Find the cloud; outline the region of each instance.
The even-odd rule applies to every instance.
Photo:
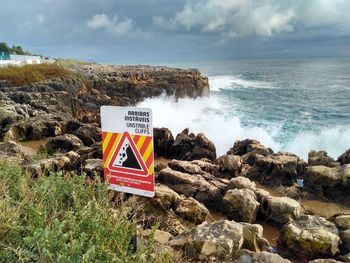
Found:
[[[45,21],[45,16],[42,14],[41,14],[37,16],[37,21],[40,25],[41,24]]]
[[[304,28],[322,26],[333,26],[344,29],[350,27],[350,19],[347,13],[350,6],[350,2],[345,0],[320,0],[298,1],[266,0],[187,0],[183,7],[168,18],[160,15],[153,16],[152,21],[154,26],[165,29],[182,30],[190,31],[199,34],[210,34],[217,33],[226,38],[235,38],[250,35],[255,35],[263,37],[270,37],[276,34],[294,32],[298,26]]]
[[[116,16],[116,15],[111,18],[104,13],[100,13],[102,14],[97,14],[92,17],[93,18],[88,21],[87,22],[87,26],[91,29],[97,30],[98,29],[104,28],[114,33],[120,34],[124,34],[133,30],[133,25],[134,23],[132,19],[126,17],[124,20],[120,20],[118,16]]]

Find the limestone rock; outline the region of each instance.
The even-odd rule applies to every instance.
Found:
[[[175,208],[178,204],[181,198],[177,193],[170,188],[165,185],[160,184],[156,184],[155,189],[155,195],[150,201],[154,206],[158,208],[166,211],[171,208]]]
[[[46,144],[46,148],[50,149],[50,150],[62,152],[67,152],[77,150],[83,146],[83,144],[81,140],[75,135],[71,134],[64,134],[66,135],[58,136],[53,138]]]
[[[213,261],[229,260],[238,251],[239,251],[243,243],[243,233],[242,226],[238,223],[226,220],[222,220],[212,223],[204,222],[191,230],[182,233],[170,241],[171,246],[178,248],[182,248],[186,257],[190,259]]]
[[[278,242],[278,251],[284,255],[288,255],[292,257],[304,257],[309,259],[313,259],[325,257],[333,257],[338,251],[338,247],[340,240],[336,226],[332,223],[321,217],[305,215],[294,221],[285,225],[281,230]]]
[[[239,253],[237,257],[231,262],[236,263],[290,263],[290,261],[281,257],[280,255],[271,253],[265,251],[261,252],[254,252],[244,249],[242,249]]]
[[[101,178],[105,177],[104,176],[103,160],[101,159],[87,159],[85,162],[83,170],[89,176],[93,176],[97,175]]]
[[[23,157],[23,153],[21,147],[19,146],[14,142],[10,141],[11,142],[0,142],[0,159],[6,159],[10,157],[19,158]]]
[[[308,157],[308,165],[313,166],[323,165],[329,167],[335,167],[339,166],[339,163],[334,160],[333,158],[329,157],[326,151],[315,151],[313,150],[309,152]]]
[[[259,141],[255,140],[246,139],[246,140],[239,141],[239,140],[235,142],[233,147],[226,153],[229,154],[238,155],[242,156],[248,153],[254,152],[255,154],[259,154],[264,156],[268,156],[274,152],[269,148],[267,148],[261,144],[260,143]]]
[[[254,191],[255,189],[255,183],[250,180],[247,178],[239,176],[240,177],[232,178],[229,182],[227,189],[249,189]]]
[[[202,174],[204,173],[200,166],[194,163],[186,161],[174,160],[173,160],[169,162],[168,165],[171,169],[185,173],[192,174]]]
[[[191,197],[186,199],[181,199],[177,205],[175,211],[176,214],[185,219],[196,224],[199,224],[205,221],[210,215],[209,210],[202,204],[197,201]]]
[[[220,175],[219,168],[219,166],[215,164],[211,163],[211,161],[206,159],[203,159],[199,160],[195,160],[191,161],[192,164],[196,164],[197,165],[204,171],[213,175],[218,176]]]
[[[224,208],[225,213],[227,214],[228,218],[232,219],[236,221],[241,221],[245,222],[252,223],[256,220],[256,216],[259,208],[259,204],[256,199],[255,193],[249,189],[233,189],[227,191],[222,201]]]
[[[350,229],[346,229],[348,230],[340,231],[339,234],[340,238],[342,242],[341,247],[342,245],[342,248],[348,252],[350,252]]]
[[[265,250],[265,251],[268,250],[269,246],[270,246],[268,241],[263,237],[263,228],[261,225],[257,224],[251,224],[243,222],[239,223],[243,226],[243,232],[244,242],[242,247],[251,251],[258,252]]]
[[[157,156],[162,156],[167,158],[171,156],[170,148],[174,141],[174,138],[170,130],[166,128],[154,128],[154,151]]]
[[[350,214],[346,214],[344,215],[340,215],[335,218],[335,223],[338,228],[345,230],[350,229]]]
[[[301,207],[299,202],[295,200],[288,197],[282,197],[264,196],[261,201],[260,212],[266,217],[278,223],[283,224],[295,219],[299,218],[301,214]]]
[[[241,157],[237,155],[231,155],[233,154],[227,155],[228,154],[221,156],[215,160],[215,163],[219,165],[220,173],[223,177],[230,178],[231,178],[240,173],[243,165]]]

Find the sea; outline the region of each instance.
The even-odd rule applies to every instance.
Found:
[[[236,140],[255,139],[276,152],[281,151],[294,153],[307,160],[309,150],[325,150],[331,157],[336,158],[346,150],[350,148],[350,58],[309,58],[307,59],[260,59],[230,60],[169,64],[168,66],[183,68],[196,68],[209,78],[210,90],[210,96],[194,99],[186,98],[180,99],[164,96],[147,99],[139,104],[140,107],[149,107],[153,109],[154,127],[166,127],[170,129],[174,136],[186,128],[195,133],[203,132],[215,145],[219,156],[226,153],[233,145]]]

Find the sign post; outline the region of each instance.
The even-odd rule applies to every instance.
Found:
[[[104,179],[109,181],[109,189],[143,196],[154,197],[154,163],[153,140],[153,136],[152,113],[151,109],[145,108],[129,107],[107,106],[101,106],[102,141],[104,168]]]

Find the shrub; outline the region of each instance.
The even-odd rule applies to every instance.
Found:
[[[39,64],[35,65],[13,66],[9,66],[0,68],[0,80],[4,80],[11,86],[19,86],[26,85],[46,80],[54,79],[59,77],[72,78],[76,77],[72,71],[54,63],[55,64]]]
[[[140,262],[152,259],[153,247],[153,238],[148,239],[148,245],[143,241],[136,253],[132,252],[131,241],[136,232],[136,224],[128,219],[131,205],[127,203],[116,208],[115,203],[111,201],[112,196],[108,191],[106,185],[96,180],[87,179],[84,175],[79,175],[56,173],[52,174],[48,177],[44,176],[34,179],[22,171],[18,165],[11,164],[0,160],[0,261],[7,262]]]

